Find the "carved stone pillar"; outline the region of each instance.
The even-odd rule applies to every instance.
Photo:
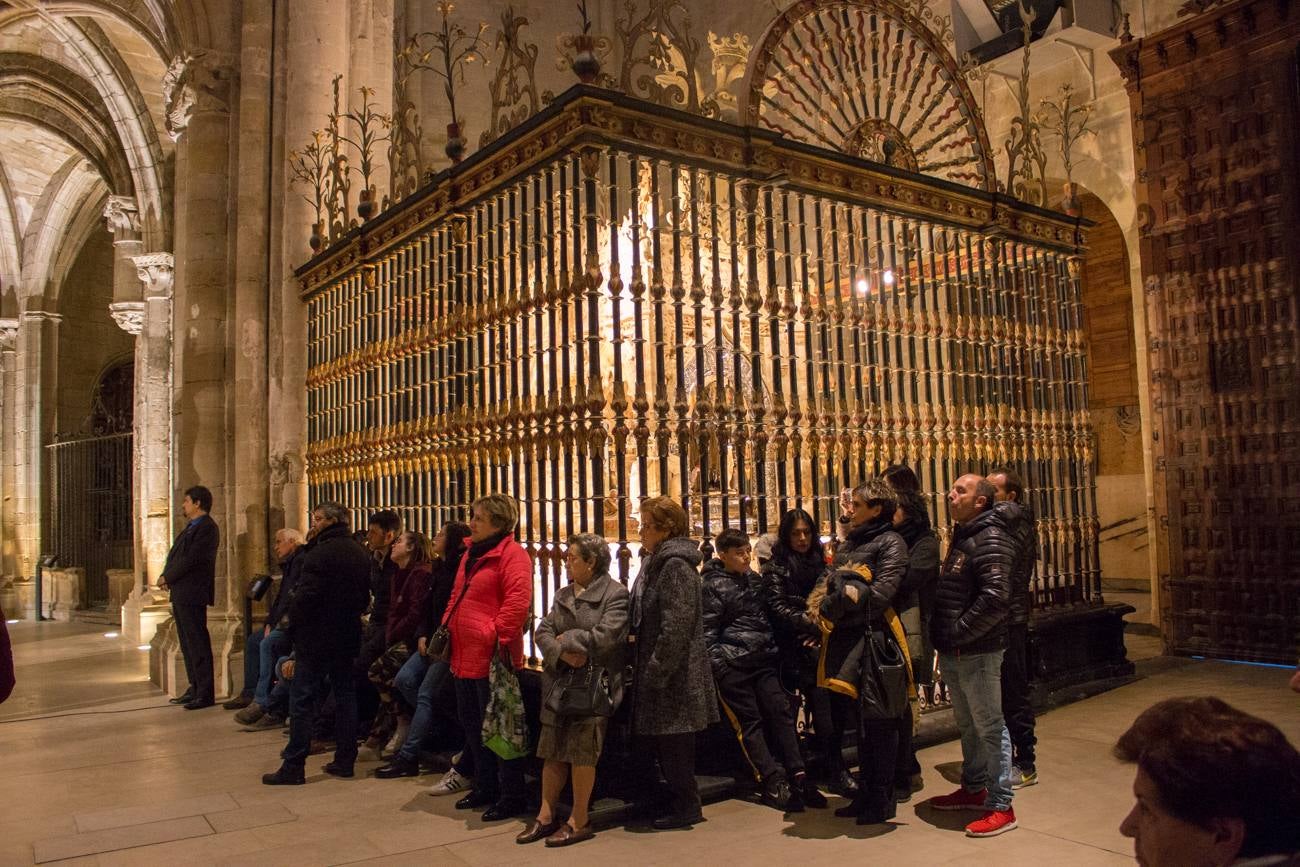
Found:
[[[230,296],[235,277],[231,253],[231,212],[239,202],[232,192],[231,104],[236,92],[237,66],[232,56],[210,51],[173,65],[164,84],[168,131],[177,139],[174,307],[175,323],[171,350],[172,392],[172,486],[169,504],[178,502],[187,486],[206,485],[214,496],[213,516],[222,531],[216,564],[215,603],[208,615],[215,665],[217,695],[227,694],[237,673],[232,670],[232,659],[242,648],[239,602],[243,584],[238,570],[245,538],[242,518],[237,507],[232,466],[237,458],[227,395],[234,379],[226,347],[239,345],[238,324],[230,319]],[[184,688],[180,656],[169,629],[155,638],[151,668],[164,688],[174,692]]]
[[[131,593],[122,606],[123,633],[135,644],[149,643],[166,611],[166,594],[152,587],[161,573],[171,540],[171,421],[172,399],[171,376],[171,303],[173,258],[168,252],[132,257],[137,292],[144,300],[111,303],[110,312],[120,328],[136,336],[135,361],[133,447],[135,468],[133,502],[134,542],[134,579]]]
[[[140,220],[138,206],[134,197],[109,195],[103,214],[108,228],[114,237],[113,303],[136,301],[140,296],[140,286],[133,259],[144,251],[140,236]]]
[[[15,476],[17,471],[16,424],[18,414],[15,385],[16,381],[16,342],[19,323],[17,319],[0,319],[0,607],[8,614],[19,611],[23,608],[17,597],[17,590],[13,583],[19,576],[16,550]]]
[[[31,582],[42,544],[41,528],[44,503],[45,445],[53,437],[55,420],[55,397],[57,393],[57,370],[58,326],[62,319],[58,314],[39,310],[22,311],[18,323],[16,345],[15,426],[16,462],[15,487],[16,521],[15,532],[17,571],[23,582]],[[24,600],[25,608],[35,601]],[[35,616],[34,608],[26,616]]]

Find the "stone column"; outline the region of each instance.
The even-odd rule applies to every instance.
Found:
[[[315,216],[296,188],[290,188],[282,163],[272,167],[276,192],[271,202],[282,203],[272,243],[272,284],[269,334],[270,400],[270,464],[269,496],[272,513],[279,512],[283,525],[305,530],[308,509],[305,470],[306,419],[306,313],[300,298],[300,286],[292,271],[312,256],[308,241]],[[274,143],[276,152],[283,155],[310,142],[312,130],[324,126],[331,107],[331,79],[335,73],[348,69],[349,48],[347,18],[321,15],[306,6],[281,5],[283,20],[277,22],[277,46],[283,46],[284,87],[278,93],[277,117],[283,117],[283,126]]]
[[[133,258],[143,253],[143,245],[140,239],[140,221],[137,202],[133,196],[109,195],[103,214],[108,228],[114,237],[113,303],[138,301],[140,297],[140,286]]]
[[[17,562],[15,498],[15,484],[17,443],[15,430],[18,413],[15,384],[16,342],[19,323],[17,319],[0,319],[0,607],[10,616],[16,616],[22,608],[14,582],[20,577]]]
[[[150,643],[159,622],[167,616],[165,593],[154,588],[162,570],[171,541],[172,520],[171,441],[172,381],[171,377],[173,256],[167,252],[132,257],[137,286],[143,286],[143,300],[116,302],[109,309],[120,327],[136,336],[133,451],[135,460],[133,508],[135,528],[135,580],[133,590],[122,607],[123,634],[134,644]]]
[[[42,553],[42,522],[44,502],[45,447],[55,432],[55,398],[57,386],[58,327],[62,317],[55,313],[39,310],[25,310],[20,315],[16,341],[17,377],[15,392],[16,428],[16,463],[18,470],[15,480],[17,568],[21,583],[31,586],[37,559]],[[22,600],[27,617],[35,617],[33,593]]]
[[[228,694],[232,681],[230,661],[236,641],[242,643],[236,565],[239,561],[230,467],[234,457],[232,427],[238,424],[228,396],[232,372],[227,348],[238,345],[237,329],[231,326],[233,281],[231,238],[233,195],[231,99],[235,95],[237,67],[232,56],[209,50],[169,70],[164,93],[169,131],[178,142],[176,163],[175,276],[173,289],[175,322],[172,351],[173,483],[170,502],[178,502],[187,487],[201,483],[211,489],[214,499],[213,516],[222,531],[216,566],[215,605],[209,611],[217,695]],[[151,658],[151,674],[168,691],[180,689],[180,655],[171,629],[160,629]]]

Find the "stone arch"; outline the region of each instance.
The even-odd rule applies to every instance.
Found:
[[[0,14],[0,26],[32,16],[68,18],[99,18],[112,20],[130,29],[147,42],[164,62],[179,52],[184,42],[178,20],[167,4],[156,0],[44,0],[38,9],[36,4],[18,6]]]
[[[131,194],[134,190],[131,173],[115,125],[105,109],[94,86],[79,75],[63,66],[35,55],[18,52],[0,52],[0,115],[22,119],[48,130],[71,144],[97,168],[112,190],[120,194]]]
[[[978,106],[944,40],[920,17],[926,10],[899,0],[799,0],[778,16],[755,51],[747,80],[746,124],[771,129],[788,137],[990,191],[997,186],[991,148]]]
[[[24,259],[22,265],[24,289],[27,309],[43,309],[57,313],[58,285],[53,279],[58,253],[76,217],[82,215],[87,203],[98,189],[102,191],[104,182],[97,171],[79,155],[68,160],[53,174],[28,223],[23,242]],[[92,210],[92,214],[96,219],[99,213]]]
[[[11,306],[13,299],[11,295],[22,278],[22,237],[14,195],[11,189],[7,174],[3,167],[3,159],[0,157],[0,307],[5,316],[11,316],[17,313],[17,306]]]

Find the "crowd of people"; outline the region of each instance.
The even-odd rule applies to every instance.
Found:
[[[459,726],[454,757],[428,794],[454,797],[457,810],[481,810],[484,822],[526,817],[516,842],[566,846],[591,838],[590,803],[611,717],[626,719],[647,779],[663,780],[656,830],[683,828],[702,821],[695,757],[697,734],[723,718],[733,728],[760,801],[788,813],[828,807],[824,789],[848,799],[834,814],[865,824],[887,823],[923,784],[913,742],[920,688],[941,672],[961,735],[961,786],[926,801],[931,809],[971,812],[966,835],[987,838],[1015,829],[1014,792],[1038,781],[1026,659],[1030,582],[1037,558],[1035,523],[1021,479],[1009,467],[956,479],[946,497],[954,524],[943,556],[914,472],[894,466],[844,494],[836,537],[823,539],[808,511],[789,510],[757,558],[749,535],[727,527],[706,545],[691,537],[686,510],[667,496],[641,502],[641,569],[629,588],[610,575],[610,545],[597,534],[569,538],[564,553],[567,578],[532,634],[541,664],[540,730],[527,740],[541,765],[539,797],[529,797],[525,753],[489,733],[519,690],[506,688],[524,665],[524,638],[532,608],[533,564],[516,537],[518,503],[499,492],[474,501],[468,524],[449,522],[431,539],[403,527],[392,510],[372,513],[366,531],[353,533],[344,506],[326,502],[314,508],[307,536],[283,529],[274,542],[284,577],[263,621],[246,639],[244,691],[224,704],[249,730],[289,727],[279,769],[262,777],[266,785],[303,785],[306,757],[328,740],[335,746],[324,773],[350,778],[361,750],[388,760],[374,772],[379,779],[420,776],[432,740]],[[1123,828],[1132,837],[1142,831],[1143,785],[1174,786],[1150,758],[1168,745],[1161,726],[1138,721],[1116,753],[1138,764],[1138,807]],[[198,487],[186,493],[187,526],[175,545],[181,552],[207,543],[211,493]],[[192,690],[179,699],[190,710],[211,704],[211,658],[190,658],[194,637],[181,635]],[[1296,804],[1300,767],[1281,749],[1282,794]],[[170,560],[162,578],[174,591],[191,578]],[[573,793],[567,812],[560,801],[567,784]],[[1229,719],[1217,704],[1205,713]],[[178,630],[194,621],[177,613]]]

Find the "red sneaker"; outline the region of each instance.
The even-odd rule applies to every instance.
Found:
[[[1004,811],[989,811],[979,819],[967,825],[965,831],[967,837],[989,837],[1013,830],[1018,826],[1013,809],[1009,808]]]
[[[974,792],[968,792],[964,788],[960,788],[948,795],[936,796],[929,799],[927,803],[934,809],[946,811],[967,810],[984,810],[987,793],[984,789]]]

